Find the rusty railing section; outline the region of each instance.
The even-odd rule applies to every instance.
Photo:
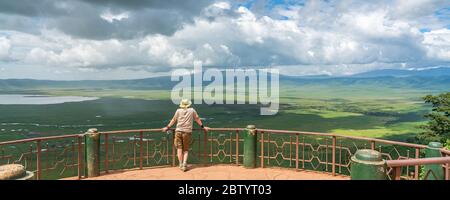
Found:
[[[403,179],[419,179],[420,166],[427,164],[441,164],[445,172],[445,179],[449,181],[450,171],[450,150],[441,149],[443,158],[420,158],[421,152],[426,146],[422,145],[371,138],[312,132],[263,129],[256,129],[259,139],[257,144],[260,161],[259,167],[276,167],[291,168],[297,170],[312,170],[324,172],[334,176],[339,175],[350,175],[350,157],[359,149],[368,148],[379,151],[387,162],[389,178],[394,180]],[[84,177],[84,134],[79,134],[53,136],[10,141],[0,142],[0,164],[18,163],[24,165],[26,169],[35,173],[35,179],[56,179],[70,176],[74,176],[80,179]],[[177,160],[173,134],[164,133],[159,129],[141,129],[137,130],[124,130],[99,132],[101,136],[100,169],[102,173],[108,173],[112,170],[135,168],[140,169],[161,166],[176,166]],[[243,150],[243,137],[239,135],[244,132],[244,128],[211,128],[209,133],[202,129],[194,129],[189,159],[191,163],[205,165],[219,163],[238,165],[242,164]]]

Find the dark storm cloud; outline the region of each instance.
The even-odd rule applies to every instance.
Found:
[[[67,14],[63,1],[45,0],[38,0],[40,1],[32,0],[4,0],[0,2],[0,13],[4,13],[9,14],[27,16],[31,17],[38,16],[56,16],[60,15]]]
[[[96,8],[83,5],[83,12],[78,12],[74,13],[69,16],[64,16],[57,19],[50,19],[48,25],[51,27],[55,27],[67,34],[74,36],[91,39],[107,39],[111,38],[130,39],[147,35],[148,34],[156,34],[171,35],[182,26],[183,23],[188,23],[190,20],[181,16],[175,11],[153,10],[144,10],[137,12],[129,12],[128,18],[119,21],[117,20],[111,23],[101,18],[100,14],[104,11],[100,11]]]
[[[213,2],[209,0],[185,0],[181,1],[169,0],[152,0],[147,1],[129,0],[125,1],[119,0],[105,1],[107,0],[89,1],[54,1],[44,0],[39,2],[30,0],[20,0],[18,1],[0,1],[0,14],[6,15],[1,21],[6,22],[0,27],[6,29],[23,31],[23,26],[26,21],[29,26],[28,30],[34,30],[44,28],[55,28],[69,35],[81,38],[101,40],[113,38],[126,39],[130,39],[143,36],[150,34],[157,34],[170,35],[181,28],[185,24],[193,23],[193,18],[201,13],[202,9]],[[127,13],[128,18],[109,22],[99,16],[107,11],[113,14]],[[21,22],[15,25],[15,21]]]
[[[204,7],[215,1],[207,0],[149,0],[93,0],[95,1],[89,0],[81,0],[87,3],[94,5],[103,6],[114,7],[118,7],[126,9],[131,9],[136,10],[149,8],[154,9],[158,9],[177,10],[181,12],[186,12],[197,13]]]
[[[0,30],[13,30],[28,33],[34,34],[38,34],[40,30],[38,26],[36,26],[36,22],[37,21],[32,18],[24,16],[18,15],[12,17],[9,15],[0,13]]]

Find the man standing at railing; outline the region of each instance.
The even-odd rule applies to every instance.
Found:
[[[192,102],[187,99],[183,99],[180,103],[179,109],[175,113],[172,119],[168,125],[162,129],[164,133],[172,126],[177,122],[175,133],[175,137],[174,142],[177,149],[177,153],[180,166],[179,166],[182,171],[186,171],[187,167],[188,154],[189,146],[192,136],[193,120],[195,120],[203,129],[208,130],[209,128],[204,126],[197,113],[191,106]]]

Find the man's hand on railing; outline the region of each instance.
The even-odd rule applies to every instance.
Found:
[[[170,128],[166,126],[167,127],[163,127],[162,130],[161,128],[162,132],[168,132],[166,131]]]
[[[210,129],[210,127],[205,127],[207,126],[203,127],[203,128],[205,131],[209,131]]]

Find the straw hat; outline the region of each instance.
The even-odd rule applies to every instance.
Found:
[[[181,99],[180,106],[178,107],[183,108],[187,108],[191,106],[192,102],[191,101],[187,99],[183,99],[182,101]]]

